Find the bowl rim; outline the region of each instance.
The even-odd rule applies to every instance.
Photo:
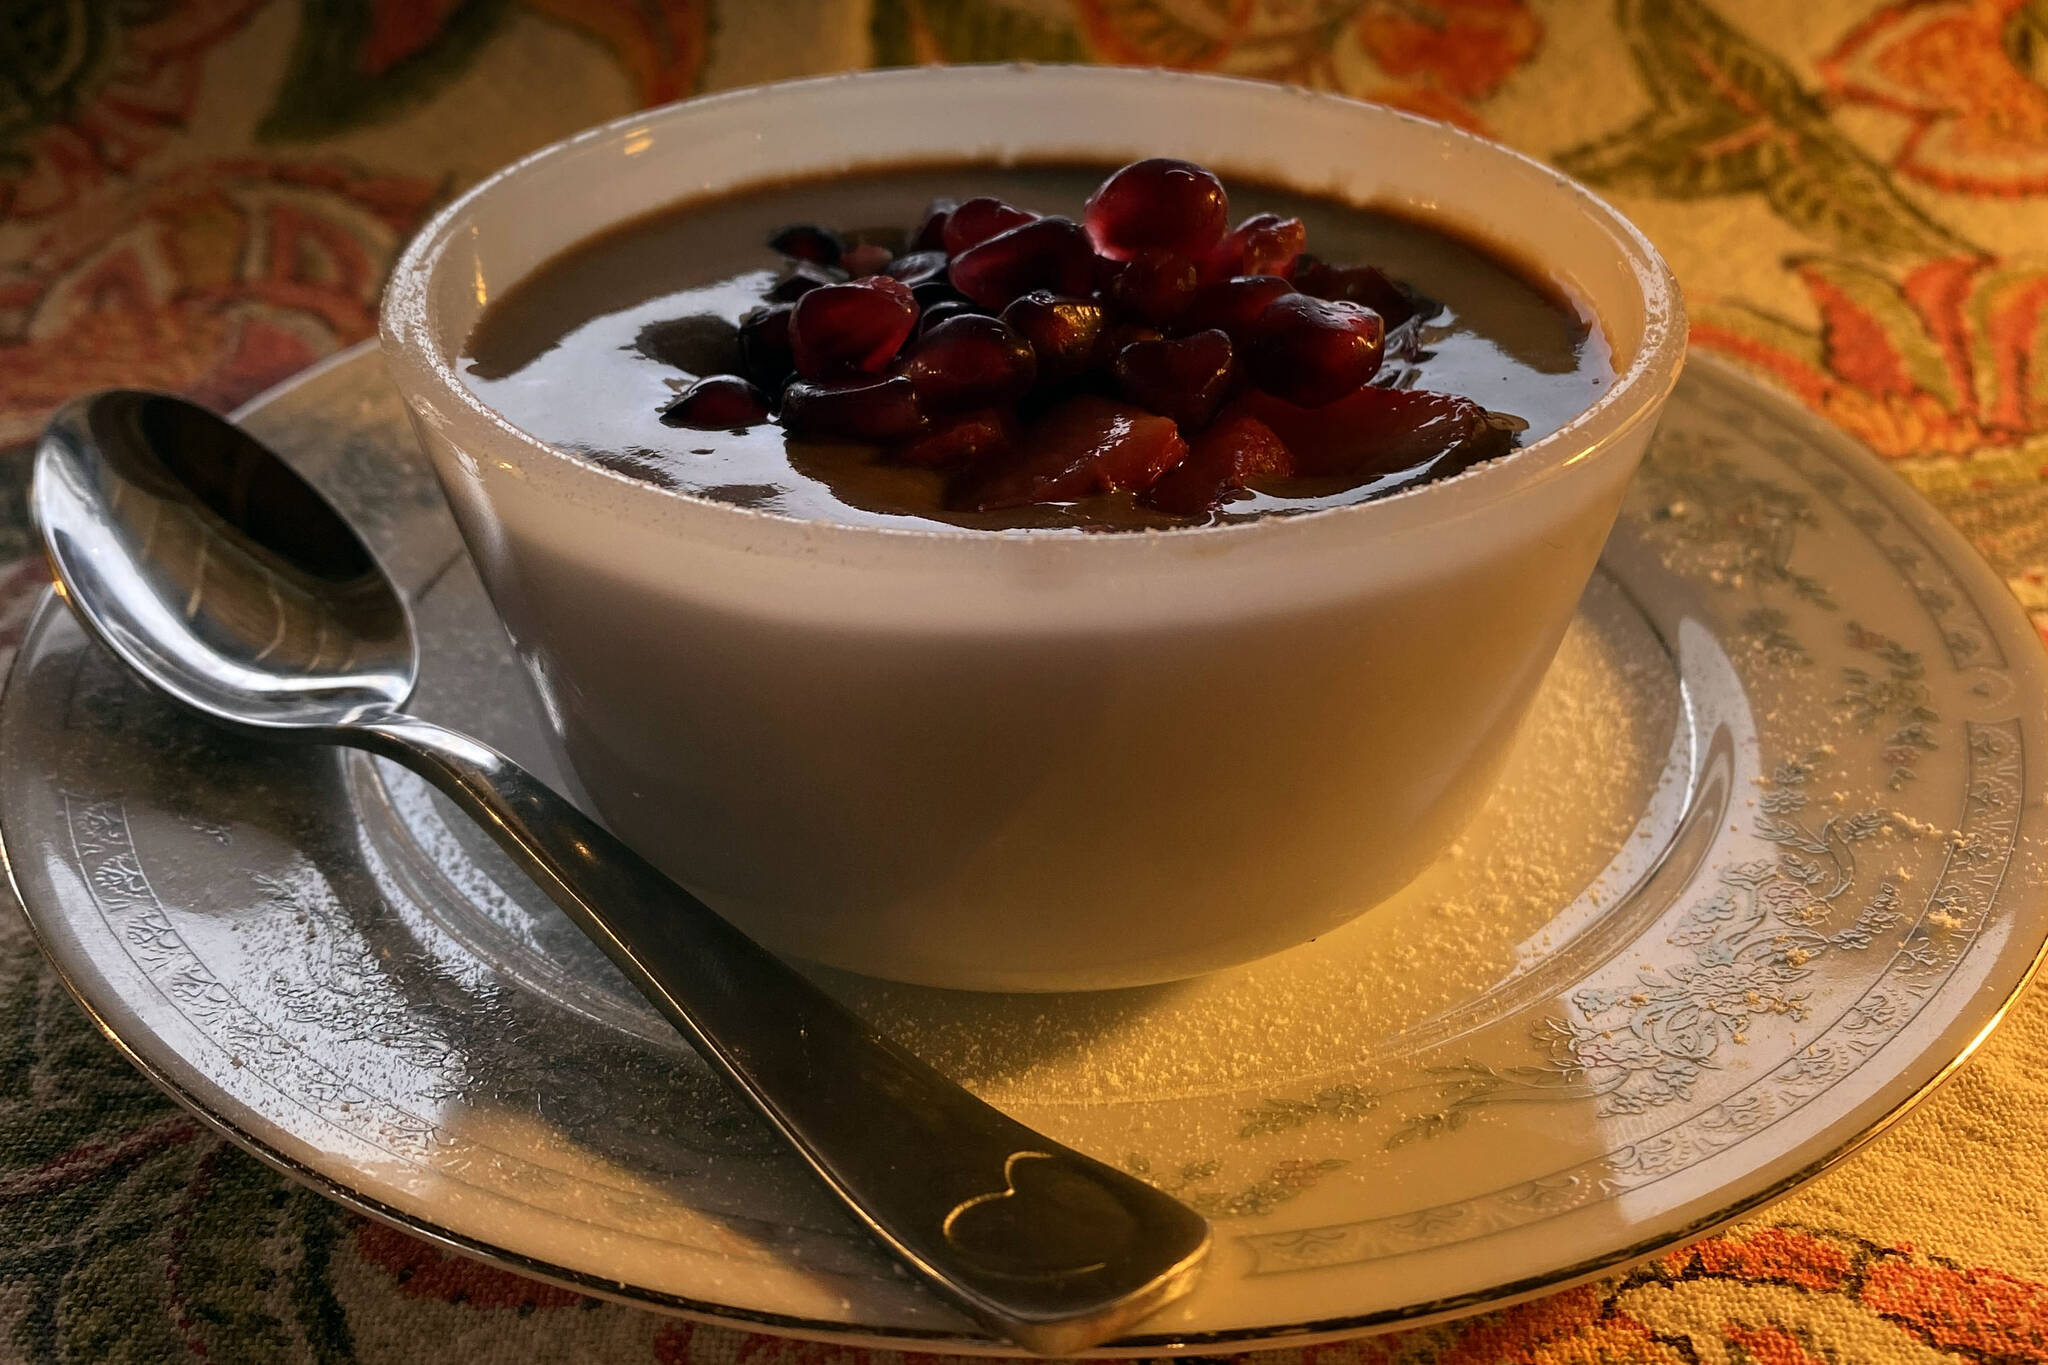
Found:
[[[837,543],[996,542],[1072,546],[1206,545],[1301,532],[1342,520],[1385,533],[1458,519],[1554,479],[1656,414],[1679,376],[1687,344],[1687,310],[1674,274],[1648,236],[1602,196],[1547,163],[1463,128],[1383,104],[1289,84],[1214,73],[1073,63],[1004,62],[865,69],[739,87],[641,109],[559,139],[505,164],[449,202],[410,238],[391,269],[379,306],[379,337],[387,368],[405,392],[428,391],[524,448],[529,457],[578,476],[629,487],[645,507],[662,498],[731,527],[796,530]],[[1558,429],[1509,454],[1452,475],[1357,503],[1221,523],[1093,534],[1082,528],[969,528],[938,521],[914,527],[828,520],[728,502],[625,474],[520,428],[472,391],[435,344],[429,281],[465,218],[541,166],[592,152],[603,144],[697,112],[796,99],[811,101],[847,87],[956,81],[970,98],[979,82],[1051,77],[1115,87],[1149,84],[1164,98],[1186,92],[1300,100],[1347,109],[1354,118],[1411,124],[1484,156],[1503,158],[1555,185],[1562,206],[1575,210],[1620,243],[1643,308],[1642,339],[1631,362],[1591,404]],[[662,210],[692,201],[683,188]],[[754,181],[738,180],[712,193],[723,195]],[[885,151],[873,164],[890,165]]]

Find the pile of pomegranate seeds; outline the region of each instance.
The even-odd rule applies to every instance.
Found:
[[[739,328],[740,374],[704,377],[670,402],[661,416],[669,425],[718,430],[778,419],[792,436],[876,443],[892,461],[946,471],[950,509],[987,511],[1126,492],[1159,512],[1199,520],[1248,487],[1292,478],[1353,485],[1405,474],[1398,484],[1442,476],[1506,451],[1511,439],[1475,402],[1453,395],[1377,386],[1390,332],[1435,310],[1373,266],[1337,267],[1307,254],[1304,224],[1267,212],[1231,227],[1225,188],[1211,172],[1187,162],[1154,157],[1118,169],[1089,197],[1082,221],[1031,212],[988,197],[939,202],[894,246],[809,224],[786,227],[769,238],[789,266]]]

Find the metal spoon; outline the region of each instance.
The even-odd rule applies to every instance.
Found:
[[[404,713],[418,670],[409,609],[355,533],[315,490],[255,439],[211,413],[171,396],[114,390],[71,402],[52,419],[37,452],[31,503],[62,593],[89,631],[158,689],[213,720],[273,738],[359,746],[418,771],[475,817],[718,1071],[741,1091],[863,1225],[940,1292],[992,1329],[1036,1353],[1069,1354],[1108,1339],[1188,1289],[1210,1242],[1205,1220],[1153,1187],[1045,1138],[997,1112],[862,1023],[514,763],[481,743]]]

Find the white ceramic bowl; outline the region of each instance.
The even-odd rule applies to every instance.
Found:
[[[487,586],[515,641],[566,761],[616,832],[765,944],[801,957],[886,977],[970,989],[1057,989],[1154,983],[1244,961],[1302,942],[1359,914],[1407,881],[1445,846],[1482,800],[1574,609],[1683,357],[1683,307],[1667,268],[1641,233],[1577,183],[1493,143],[1388,109],[1256,82],[1128,69],[1002,67],[892,70],[743,90],[639,114],[544,149],[472,189],[426,227],[402,257],[384,299],[382,344]],[[1503,460],[1377,503],[1214,528],[1113,535],[898,530],[816,523],[689,496],[615,474],[518,431],[472,395],[452,363],[485,301],[588,234],[647,210],[765,180],[905,161],[1055,155],[1105,161],[1166,154],[1361,203],[1408,206],[1541,266],[1603,320],[1621,379],[1577,421]]]

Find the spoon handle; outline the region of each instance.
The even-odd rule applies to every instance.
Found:
[[[985,1104],[866,1025],[641,858],[550,788],[489,746],[425,721],[395,713],[348,727],[349,741],[404,764],[435,784],[479,821],[712,1065],[734,1083],[865,1226],[971,1316],[1034,1352],[1066,1355],[1111,1337],[1188,1288],[1210,1238],[1203,1218],[1143,1181],[1048,1140]]]

